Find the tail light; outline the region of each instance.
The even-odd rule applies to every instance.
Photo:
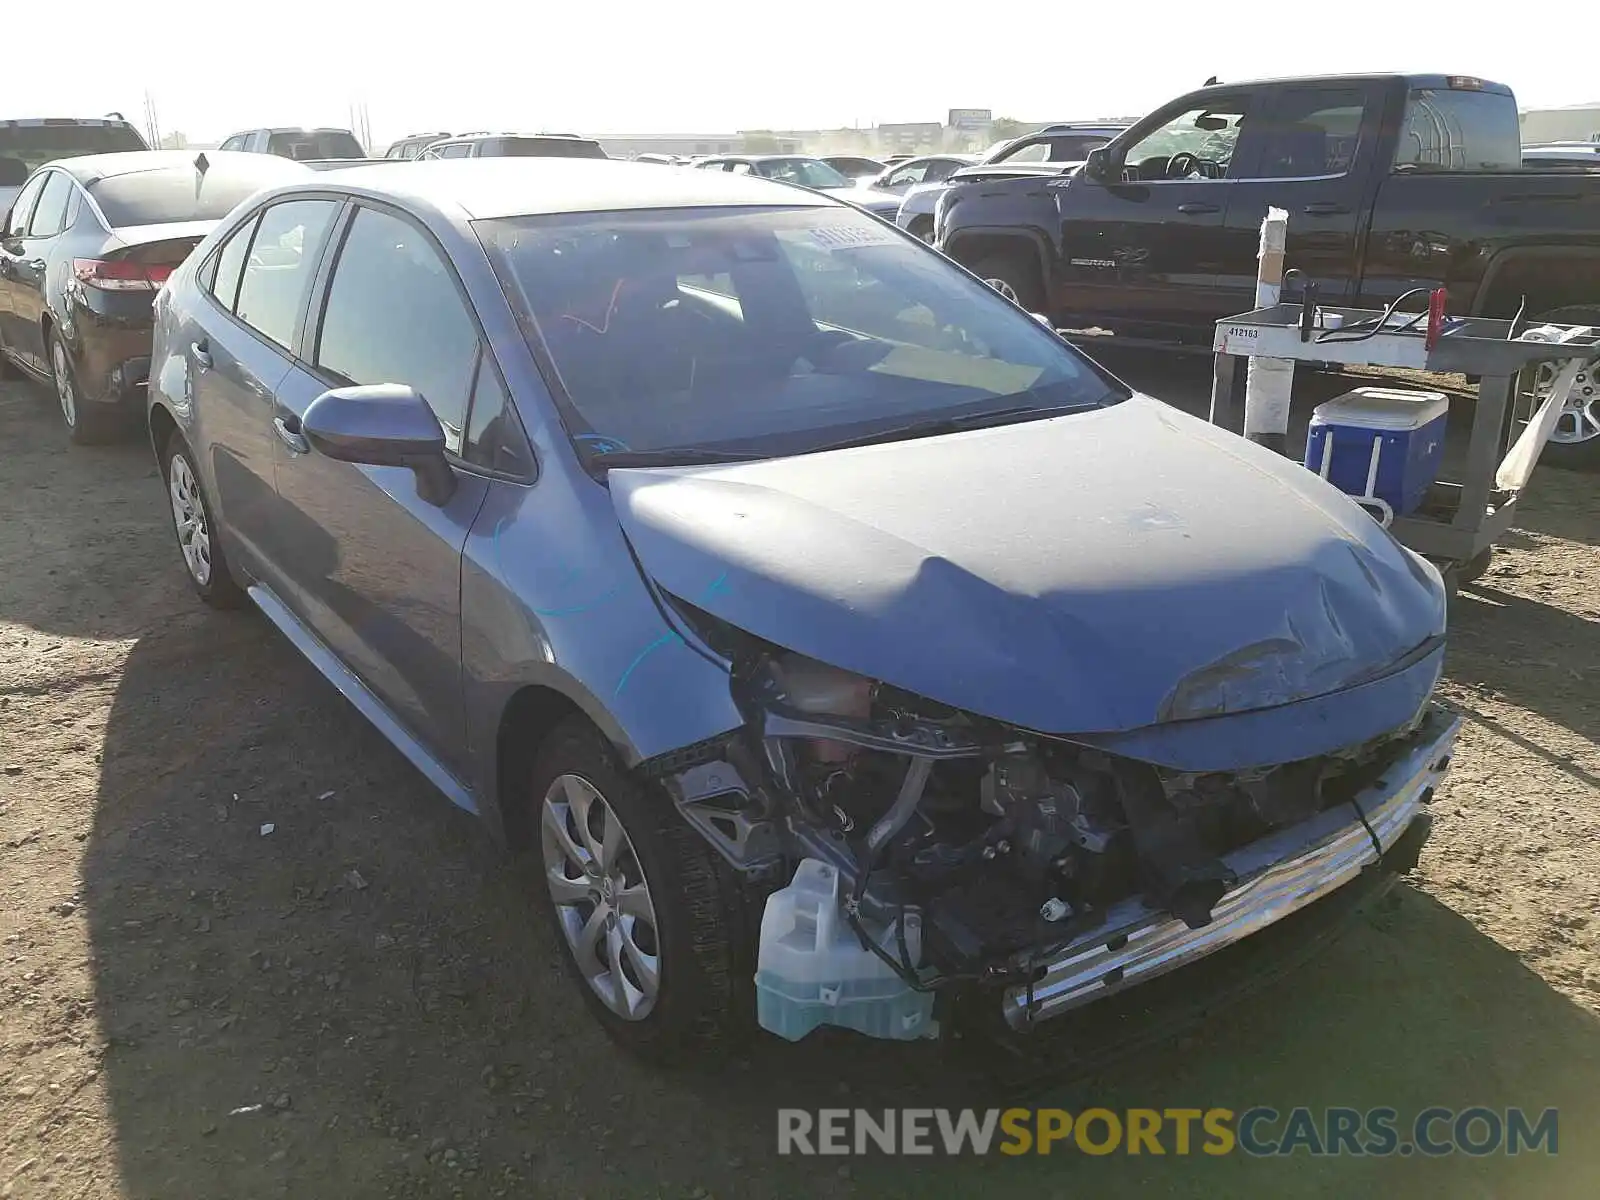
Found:
[[[142,263],[126,259],[97,260],[93,259],[74,259],[74,276],[85,285],[107,291],[156,291],[164,284],[174,269],[173,265]]]

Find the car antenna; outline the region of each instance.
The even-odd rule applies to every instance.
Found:
[[[1217,76],[1213,75],[1207,79],[1203,86],[1209,87],[1218,85],[1221,82]]]

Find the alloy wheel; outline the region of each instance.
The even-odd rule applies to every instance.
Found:
[[[1016,304],[1021,304],[1020,297],[1014,286],[1003,278],[988,278],[984,281],[1005,298]]]
[[[616,1016],[633,1022],[645,1019],[655,1007],[660,994],[661,956],[659,928],[647,878],[619,816],[594,785],[577,775],[563,773],[552,782],[543,799],[540,826],[545,878],[561,928],[581,974],[598,999]]]
[[[51,355],[51,362],[58,399],[64,420],[69,429],[75,428],[77,424],[76,397],[64,346],[57,338],[52,344]]]
[[[1588,442],[1600,436],[1600,397],[1592,366],[1578,375],[1574,386],[1567,398],[1550,436],[1550,441],[1570,444]]]
[[[203,588],[209,583],[212,572],[211,545],[207,517],[198,483],[185,456],[180,453],[172,456],[169,474],[169,492],[177,536],[187,567],[196,583]]]

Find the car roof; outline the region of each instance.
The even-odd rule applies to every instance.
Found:
[[[47,117],[43,118],[0,119],[0,128],[60,126],[76,126],[133,128],[132,124],[125,119],[111,118],[74,118]]]
[[[507,130],[505,131],[474,131],[453,135],[444,135],[450,141],[473,141],[491,138],[518,138],[591,141],[596,139],[569,133],[548,133]]]
[[[133,151],[79,156],[57,160],[54,165],[64,170],[84,186],[90,186],[104,179],[158,170],[194,167],[202,153],[211,167],[224,166],[233,174],[258,176],[263,187],[308,174],[310,170],[305,164],[273,156],[232,151]]]
[[[1346,85],[1368,83],[1401,83],[1412,89],[1429,89],[1479,91],[1502,95],[1512,95],[1511,89],[1506,85],[1465,73],[1459,74],[1426,73],[1416,74],[1378,72],[1256,78],[1221,82],[1196,89],[1195,92],[1222,91],[1267,85],[1288,85],[1312,87],[1323,85]],[[1452,87],[1458,81],[1470,81],[1473,86],[1462,88]]]
[[[549,158],[484,158],[476,159],[377,162],[354,169],[330,170],[307,182],[306,191],[329,185],[374,198],[389,198],[414,207],[442,210],[453,205],[473,219],[565,213],[705,207],[754,207],[836,206],[838,202],[818,194],[753,177],[705,172],[657,172],[652,165],[616,160]]]

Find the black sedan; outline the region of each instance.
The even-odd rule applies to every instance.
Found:
[[[80,443],[106,439],[133,427],[142,414],[151,350],[151,300],[172,272],[222,217],[259,189],[305,176],[311,168],[277,156],[216,151],[203,153],[148,151],[65,158],[39,167],[19,193],[0,230],[0,372],[25,374],[53,388],[71,439]]]

